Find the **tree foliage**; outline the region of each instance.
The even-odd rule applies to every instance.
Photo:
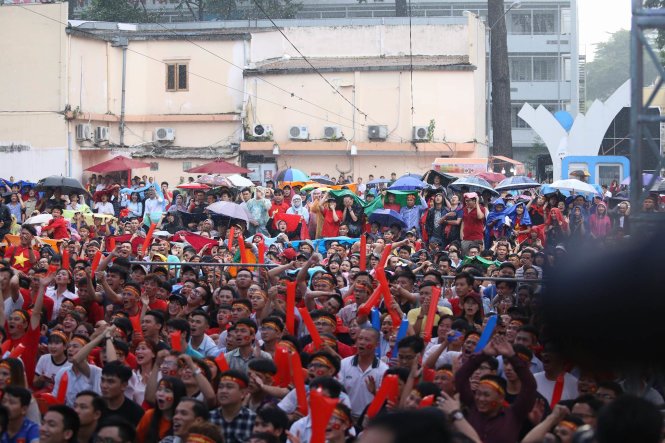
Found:
[[[149,12],[145,9],[145,5],[142,1],[122,0],[92,0],[89,6],[82,11],[81,18],[85,20],[133,23],[140,23],[153,22],[157,20],[158,14]]]
[[[630,30],[621,30],[612,34],[608,41],[596,45],[594,60],[586,64],[587,74],[586,83],[587,100],[592,101],[596,99],[605,100],[621,85],[630,78]],[[657,77],[657,71],[650,58],[645,55],[644,60],[644,85],[650,84]]]
[[[216,19],[214,20],[267,19],[266,15],[273,19],[287,19],[294,18],[302,5],[294,0],[239,0],[237,3],[236,0],[181,0],[177,8],[187,10],[193,20],[198,21]]]

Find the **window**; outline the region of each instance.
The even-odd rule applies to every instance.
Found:
[[[522,106],[520,105],[511,105],[511,128],[516,129],[525,129],[529,128],[528,124],[518,116],[518,114]]]
[[[533,17],[533,34],[556,34],[556,29],[555,25],[556,15],[554,11],[549,11],[535,12],[534,10]]]
[[[185,172],[190,169],[192,169],[192,162],[190,161],[184,161],[182,165],[183,172]]]
[[[510,32],[513,34],[531,34],[531,12],[511,12],[510,17]]]
[[[556,71],[557,67],[556,58],[550,57],[533,57],[533,81],[556,81],[558,76]]]
[[[563,35],[567,35],[571,33],[571,10],[569,9],[561,9],[560,24],[561,28],[561,32]]]
[[[531,59],[526,57],[515,57],[509,59],[510,77],[511,81],[531,81]]]
[[[185,63],[166,63],[166,91],[184,91],[188,90],[188,65]]]

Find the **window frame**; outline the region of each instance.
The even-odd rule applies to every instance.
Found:
[[[165,88],[166,92],[184,92],[189,91],[189,61],[166,61],[165,64],[166,68],[165,77]],[[186,88],[179,88],[180,78],[180,69],[183,65],[185,67],[186,75]],[[169,70],[172,66],[174,70],[174,88],[169,88]]]

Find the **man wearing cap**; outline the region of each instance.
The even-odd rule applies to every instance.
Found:
[[[469,248],[473,245],[481,245],[484,239],[485,222],[487,215],[487,210],[480,204],[478,196],[475,192],[464,193],[464,201],[463,214],[461,228],[461,244],[464,255],[467,255]]]
[[[243,400],[246,395],[249,382],[247,375],[243,372],[231,369],[222,373],[220,379],[217,392],[217,399],[220,406],[211,412],[210,418],[210,422],[222,429],[225,443],[243,443],[248,440],[252,432],[256,414],[248,408],[243,406]]]
[[[247,373],[247,363],[254,358],[263,358],[272,359],[272,356],[268,353],[259,349],[255,349],[255,339],[257,328],[256,324],[252,319],[245,318],[238,320],[235,324],[235,332],[234,336],[236,341],[236,348],[224,355],[228,363],[230,368],[245,374]]]

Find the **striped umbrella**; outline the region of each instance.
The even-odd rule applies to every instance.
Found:
[[[293,168],[289,168],[284,170],[279,171],[276,175],[275,180],[279,182],[292,182],[296,181],[301,182],[306,182],[310,180],[309,176],[300,170]]]

